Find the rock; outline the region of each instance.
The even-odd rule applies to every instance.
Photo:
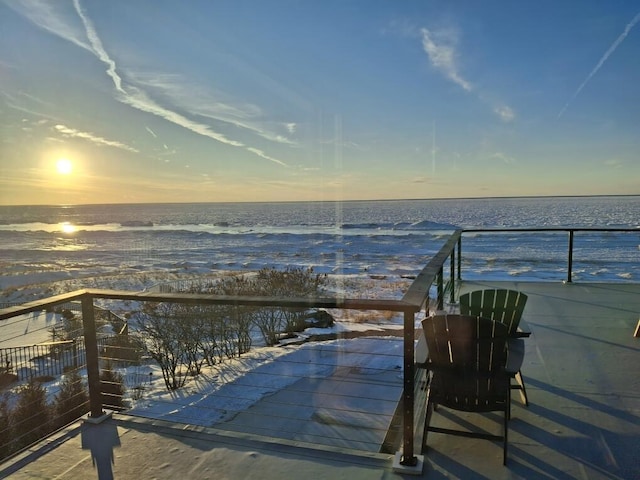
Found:
[[[310,327],[323,328],[328,328],[334,325],[334,319],[331,314],[324,310],[316,310],[318,311],[311,312],[306,315],[305,320],[306,324]]]

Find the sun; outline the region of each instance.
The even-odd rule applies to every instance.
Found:
[[[67,158],[61,158],[57,160],[56,164],[56,168],[58,173],[63,175],[67,175],[71,173],[73,169],[73,166],[71,161]]]

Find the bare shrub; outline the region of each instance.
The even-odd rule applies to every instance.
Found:
[[[137,314],[136,318],[139,330],[138,334],[147,354],[157,362],[160,366],[165,384],[168,390],[175,390],[183,386],[186,380],[186,376],[182,374],[182,367],[188,364],[188,355],[185,349],[183,330],[184,315],[180,310],[180,305],[171,303],[157,303],[153,304],[146,304],[142,311]]]
[[[271,268],[260,269],[254,281],[254,291],[256,295],[289,298],[305,298],[319,296],[324,290],[327,275],[315,274],[312,268],[298,268],[288,267],[282,271]],[[285,332],[301,331],[305,328],[306,308],[265,307],[258,310],[254,317],[254,323],[260,331],[267,345],[276,345],[280,333]]]

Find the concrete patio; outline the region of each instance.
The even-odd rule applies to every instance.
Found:
[[[514,395],[509,434],[509,458],[507,467],[503,467],[501,446],[493,442],[430,433],[421,476],[425,478],[532,479],[631,479],[640,478],[640,339],[633,336],[640,313],[640,284],[576,284],[500,282],[465,282],[460,291],[491,287],[518,289],[529,295],[523,324],[533,333],[527,341],[525,362],[522,369],[530,402],[528,409]],[[260,435],[245,426],[237,431],[227,431],[117,414],[99,425],[78,422],[0,466],[0,478],[140,479],[155,478],[330,478],[367,479],[416,477],[395,472],[392,467],[393,455],[359,450],[357,439],[348,445],[320,445],[299,440]],[[433,421],[498,431],[500,424],[499,415],[467,414],[440,409],[434,414]],[[371,428],[353,423],[349,432],[355,440],[360,432],[364,441],[369,442]],[[371,424],[379,421],[372,411]]]

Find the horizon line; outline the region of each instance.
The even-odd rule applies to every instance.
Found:
[[[513,199],[554,198],[591,198],[614,197],[633,197],[640,196],[640,192],[635,194],[603,194],[581,195],[533,195],[511,196],[482,196],[460,197],[413,198],[379,199],[355,199],[333,200],[276,200],[258,201],[254,200],[248,201],[197,201],[169,202],[165,201],[147,202],[122,202],[59,204],[0,204],[0,208],[5,207],[70,207],[108,205],[188,205],[221,204],[274,204],[285,203],[289,204],[294,203],[345,203],[368,202],[434,201],[467,200]]]

